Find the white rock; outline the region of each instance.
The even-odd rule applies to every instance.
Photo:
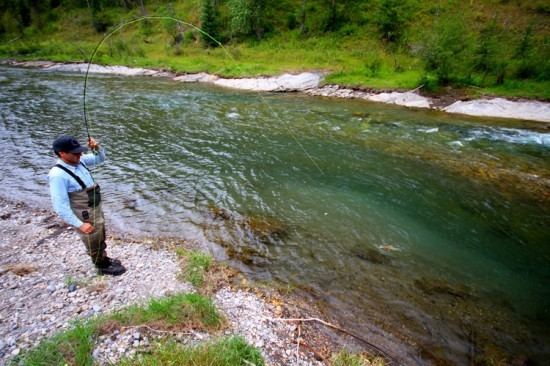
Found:
[[[212,82],[216,85],[236,89],[240,89],[256,91],[300,91],[318,87],[322,78],[320,74],[307,72],[296,75],[290,74],[284,74],[280,76],[274,77],[230,79],[224,79],[220,78]]]
[[[511,101],[501,98],[496,98],[492,99],[484,99],[468,101],[458,101],[442,109],[450,113],[457,113],[478,116],[496,117],[533,120],[539,121],[550,122],[550,103],[535,101]]]
[[[430,108],[430,100],[427,98],[415,93],[411,92],[393,92],[389,93],[369,94],[366,99],[373,101],[399,105],[410,107],[425,108]]]
[[[217,76],[208,74],[206,73],[199,73],[195,74],[187,74],[178,76],[173,78],[173,80],[177,81],[186,82],[202,82],[211,83],[217,80],[218,78]]]

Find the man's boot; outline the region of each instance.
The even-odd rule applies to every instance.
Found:
[[[126,272],[126,268],[123,266],[119,260],[109,258],[105,257],[101,262],[95,264],[99,274],[117,276],[122,274]]]

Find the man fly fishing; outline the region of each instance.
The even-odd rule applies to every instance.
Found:
[[[110,258],[106,255],[105,230],[104,216],[102,211],[100,187],[95,182],[88,168],[102,163],[105,159],[104,149],[92,138],[88,137],[88,146],[94,153],[82,155],[89,149],[70,136],[60,136],[53,143],[53,151],[59,158],[48,174],[51,198],[54,211],[68,224],[75,227],[86,247],[87,251],[99,274],[111,275],[115,276],[123,274],[126,270],[119,260]]]

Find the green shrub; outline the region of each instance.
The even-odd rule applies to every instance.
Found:
[[[13,34],[17,33],[20,31],[20,27],[16,17],[13,14],[8,8],[7,10],[5,10],[0,18],[0,26],[2,29],[2,33]]]
[[[187,261],[184,272],[185,276],[185,279],[195,286],[201,286],[204,282],[204,276],[206,271],[210,268],[212,261],[212,257],[207,254],[203,253],[199,251],[192,251],[186,253]]]
[[[548,60],[550,57],[550,39],[535,39],[533,25],[529,25],[524,31],[517,46],[512,60],[513,76],[518,79],[527,79],[550,80],[550,66]]]
[[[289,13],[288,15],[287,13],[285,24],[286,22],[286,26],[289,30],[293,30],[296,29],[298,25],[298,21],[296,15],[293,13]]]
[[[255,35],[257,39],[261,39],[269,26],[266,21],[266,5],[264,0],[229,0],[228,4],[230,20],[230,27],[232,36],[236,38],[244,38]]]
[[[477,45],[474,55],[474,70],[481,72],[483,74],[483,78],[490,74],[497,76],[497,79],[503,78],[506,67],[505,55],[500,51],[503,49],[502,45],[502,41],[500,36],[504,30],[498,26],[496,20],[492,20],[486,27],[482,28],[478,36]],[[502,85],[503,79],[498,83]]]
[[[93,12],[92,15],[92,25],[95,31],[99,33],[104,33],[109,27],[113,25],[113,23],[109,16],[106,12],[102,11],[97,11],[99,12]]]
[[[375,22],[383,39],[389,42],[396,43],[402,40],[405,31],[409,20],[413,17],[415,10],[413,0],[378,0]]]
[[[440,85],[447,85],[451,83],[466,83],[471,80],[472,68],[472,51],[473,45],[472,38],[464,19],[455,15],[437,19],[433,30],[428,36],[424,44],[424,48],[421,54],[426,66],[426,70],[434,73]]]
[[[145,19],[139,22],[139,33],[144,36],[148,37],[154,34],[155,30],[152,21],[148,19]]]
[[[371,59],[366,65],[368,72],[368,76],[371,77],[378,77],[382,66],[382,62],[378,57],[374,57],[376,58]]]

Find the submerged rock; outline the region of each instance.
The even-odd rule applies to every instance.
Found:
[[[259,265],[267,261],[267,259],[265,255],[255,248],[249,246],[245,247],[237,247],[228,245],[225,247],[227,255],[231,258],[238,261],[246,265]]]
[[[358,246],[352,249],[352,254],[361,259],[368,262],[376,264],[382,264],[386,265],[391,263],[391,258],[384,254],[378,250],[370,247],[360,247]]]
[[[241,226],[245,229],[249,230],[253,235],[263,242],[269,243],[271,239],[281,239],[288,236],[288,228],[286,224],[276,218],[259,216],[252,216],[247,218],[241,222]]]
[[[233,216],[230,211],[221,207],[214,205],[210,204],[212,205],[209,205],[208,209],[210,213],[213,217],[214,219],[231,220]]]
[[[428,295],[448,295],[459,298],[463,298],[463,299],[472,297],[471,290],[468,286],[461,284],[451,284],[439,279],[429,279],[424,277],[414,281],[415,286],[423,292]]]

